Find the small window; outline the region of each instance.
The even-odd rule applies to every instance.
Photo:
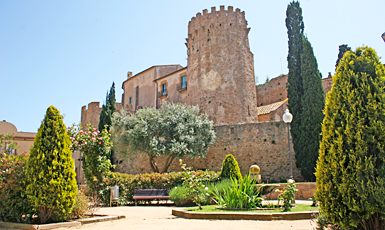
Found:
[[[163,96],[167,95],[167,87],[166,83],[164,84],[162,84],[162,88],[161,95]]]
[[[132,97],[129,97],[129,104],[132,104]]]
[[[187,75],[181,77],[181,89],[183,89],[187,88],[186,76]]]

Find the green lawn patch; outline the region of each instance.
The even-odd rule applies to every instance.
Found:
[[[205,206],[202,206],[202,211],[201,209],[200,211],[198,207],[194,207],[183,209],[187,211],[204,212],[228,212],[247,213],[282,213],[284,212],[283,209],[273,210],[264,211],[260,210],[240,211],[229,211],[216,209],[215,207],[219,206],[217,205],[209,205]],[[295,204],[296,207],[293,208],[289,211],[287,212],[294,212],[313,211],[319,211],[319,206],[315,207],[309,205],[301,204]]]

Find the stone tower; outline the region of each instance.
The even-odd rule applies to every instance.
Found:
[[[247,123],[257,122],[256,103],[257,105],[253,55],[250,50],[249,46],[248,35],[250,28],[247,28],[247,22],[245,18],[245,12],[241,12],[239,8],[233,11],[233,7],[229,6],[227,12],[223,6],[220,6],[220,11],[216,11],[215,7],[211,7],[211,14],[207,9],[203,10],[203,14],[199,13],[190,20],[188,27],[188,36],[186,44],[188,52],[187,82],[188,104],[199,105],[203,113],[207,113],[216,125],[234,124],[246,122]]]

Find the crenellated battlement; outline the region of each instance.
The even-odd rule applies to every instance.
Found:
[[[218,39],[218,37],[226,37],[226,43],[230,42],[242,44],[248,47],[248,35],[250,28],[246,28],[248,24],[245,18],[245,12],[240,10],[239,8],[235,9],[230,5],[226,11],[224,6],[220,6],[220,10],[217,11],[216,7],[211,7],[211,13],[206,9],[196,14],[197,15],[190,20],[188,27],[188,38],[186,38],[186,45],[188,49],[188,52],[199,50],[199,47],[213,45],[223,43],[223,39]],[[231,38],[227,37],[232,34]]]

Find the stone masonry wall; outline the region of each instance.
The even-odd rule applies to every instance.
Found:
[[[257,105],[260,106],[266,105],[285,100],[287,97],[287,87],[288,83],[287,81],[288,75],[282,75],[277,77],[270,80],[270,82],[262,85],[258,85],[256,88],[257,98]]]
[[[270,82],[262,85],[258,85],[256,88],[257,98],[257,105],[260,106],[266,105],[285,100],[287,97],[287,89],[288,81],[287,83],[288,75],[281,75],[281,76],[271,79]],[[322,79],[322,83],[324,90],[325,96],[326,98],[327,91],[328,93],[331,89],[332,85],[332,77],[330,73],[328,77]]]
[[[192,160],[187,159],[183,159],[188,166],[192,166],[196,169],[207,169],[220,172],[223,161],[227,154],[233,154],[238,162],[242,174],[247,174],[250,166],[256,164],[260,166],[261,170],[262,179],[279,181],[281,179],[289,179],[289,158],[287,136],[287,126],[282,122],[265,122],[263,123],[257,123],[219,126],[214,127],[217,134],[217,140],[210,148],[209,152],[205,158]],[[124,158],[118,158],[118,163],[116,169],[119,172],[135,174],[152,172],[147,157],[135,156],[128,160]],[[295,159],[293,149],[291,149],[292,157],[293,173],[295,181],[303,181],[300,170],[295,167]],[[168,171],[180,171],[179,159],[175,159]],[[159,166],[163,169],[165,158],[159,158],[157,161]]]

